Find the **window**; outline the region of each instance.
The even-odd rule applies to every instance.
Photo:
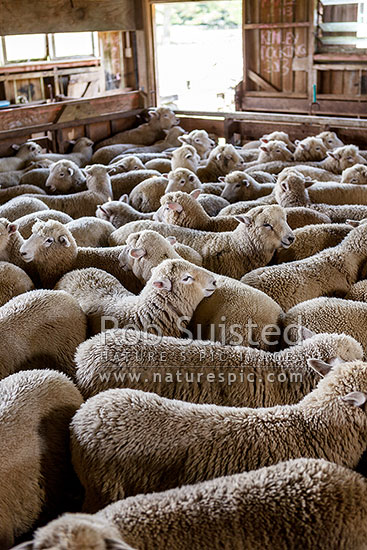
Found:
[[[98,44],[98,33],[94,32],[82,32],[80,33],[33,34],[31,35],[18,35],[2,37],[0,58],[4,64],[34,61],[43,61],[63,58],[88,57],[99,57]],[[26,53],[28,57],[24,57]]]

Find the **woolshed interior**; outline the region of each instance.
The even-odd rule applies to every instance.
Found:
[[[0,328],[0,550],[367,550],[367,0],[220,0],[216,1],[92,0],[0,0]]]

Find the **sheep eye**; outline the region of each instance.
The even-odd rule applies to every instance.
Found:
[[[48,237],[45,241],[46,246],[47,245],[51,245],[54,241],[54,240],[51,236],[49,239]]]
[[[183,185],[185,184],[185,180],[183,179],[184,180],[180,180],[180,184]]]
[[[64,173],[60,173],[59,176],[60,177],[64,177]]]
[[[242,186],[240,184],[236,184],[235,187],[235,188],[239,188]]]
[[[194,278],[192,276],[188,275],[185,275],[187,276],[183,277],[182,282],[190,282],[192,280],[193,282]]]
[[[320,149],[320,147],[316,147],[316,151],[319,151]]]
[[[352,161],[353,159],[353,157],[347,157],[348,162],[349,161]]]
[[[276,152],[279,153],[281,152],[280,149],[277,149]]]
[[[263,226],[268,228],[272,230],[273,229],[272,225],[268,223],[264,223]]]
[[[197,137],[195,140],[196,143],[199,143],[200,141],[199,137],[198,139]]]

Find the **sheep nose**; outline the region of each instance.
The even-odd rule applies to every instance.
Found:
[[[27,253],[23,251],[20,251],[21,256],[23,256],[23,257],[27,255]]]
[[[295,236],[291,235],[293,236],[288,236],[288,240],[291,244],[292,243],[295,241]]]

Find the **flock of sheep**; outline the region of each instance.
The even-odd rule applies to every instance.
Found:
[[[367,152],[345,144],[330,130],[293,144],[285,132],[276,132],[241,147],[220,144],[203,129],[185,133],[171,109],[151,109],[147,122],[95,145],[89,138],[78,138],[70,154],[44,154],[38,144],[30,141],[18,147],[15,156],[0,159],[0,375],[0,547],[39,550],[214,550],[367,549],[367,488],[365,456],[367,436],[367,306]]]

